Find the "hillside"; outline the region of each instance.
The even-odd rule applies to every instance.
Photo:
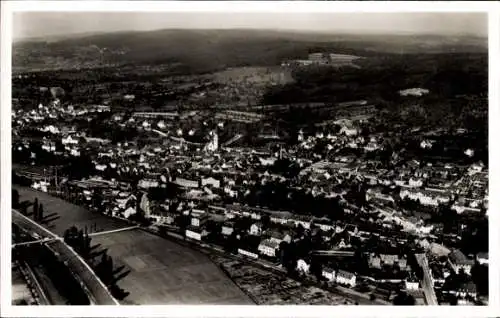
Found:
[[[203,72],[237,66],[262,66],[279,64],[283,59],[304,58],[309,52],[323,51],[364,56],[374,56],[391,53],[395,54],[444,53],[454,52],[471,53],[487,53],[487,39],[464,36],[460,37],[444,37],[433,35],[361,35],[289,32],[284,32],[265,30],[177,30],[171,29],[145,32],[123,32],[76,36],[60,40],[30,41],[15,42],[13,46],[13,63],[14,71],[27,71],[37,69],[89,68],[130,64],[146,64],[150,65],[170,63],[179,63],[189,67],[188,71]]]

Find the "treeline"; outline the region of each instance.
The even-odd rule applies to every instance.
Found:
[[[107,254],[107,249],[100,252],[94,252],[95,247],[91,246],[91,239],[88,234],[88,228],[78,230],[75,226],[73,226],[64,232],[64,242],[75,249],[75,251],[85,259],[85,261],[89,263],[95,271],[96,274],[106,286],[115,299],[122,300],[130,294],[122,289],[117,284],[118,281],[129,274],[131,271],[127,271],[120,273],[124,268],[122,265],[122,267],[114,268],[112,257]],[[100,256],[100,260],[96,260]]]
[[[416,87],[421,87],[429,89],[432,96],[445,97],[452,97],[456,95],[473,95],[486,94],[488,90],[488,59],[487,54],[426,54],[414,55],[406,54],[371,58],[359,61],[360,68],[346,67],[337,68],[316,66],[296,68],[292,74],[295,82],[276,87],[271,87],[263,97],[263,104],[281,104],[307,102],[338,102],[359,99],[380,99],[390,101],[399,99],[398,90]]]

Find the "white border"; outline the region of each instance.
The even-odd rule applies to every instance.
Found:
[[[136,1],[129,2],[119,1],[1,1],[1,39],[2,43],[1,60],[1,150],[1,214],[1,290],[0,317],[56,317],[60,316],[77,317],[98,317],[102,316],[121,317],[226,317],[230,316],[271,317],[323,317],[327,316],[370,317],[398,317],[409,316],[418,317],[433,316],[474,317],[499,316],[500,302],[499,295],[500,273],[498,266],[499,262],[499,233],[495,230],[499,223],[497,212],[500,198],[494,194],[499,193],[498,158],[500,144],[495,140],[500,134],[497,127],[499,122],[499,77],[500,39],[499,4],[495,2],[311,2],[300,1],[286,2],[280,1],[274,2],[198,2],[176,1],[172,2]],[[10,238],[10,212],[11,158],[10,110],[11,82],[11,41],[12,11],[102,11],[155,12],[159,11],[194,12],[372,12],[489,12],[489,102],[490,192],[490,305],[483,307],[443,307],[417,306],[413,307],[353,306],[349,307],[341,306],[332,307],[322,306],[118,306],[67,306],[11,307]]]

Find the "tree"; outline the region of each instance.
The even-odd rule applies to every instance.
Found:
[[[397,296],[394,298],[393,303],[395,305],[415,305],[415,299],[413,296],[403,292],[399,292]]]
[[[17,189],[12,189],[12,207],[16,209],[19,207],[19,197],[20,199],[19,193]]]
[[[38,198],[35,198],[33,208],[33,217],[35,221],[38,221],[38,211],[39,207]]]
[[[43,205],[44,204],[40,203],[38,211],[38,220],[41,221],[42,221],[44,216],[43,217],[44,212]]]

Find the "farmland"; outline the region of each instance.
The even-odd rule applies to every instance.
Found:
[[[120,283],[120,287],[129,292],[131,297],[125,299],[124,303],[131,304],[252,304],[248,297],[232,283],[217,266],[199,252],[182,247],[177,244],[141,230],[137,229],[124,232],[120,232],[94,237],[93,244],[101,244],[100,249],[108,249],[108,253],[115,262],[116,266],[124,266],[131,271]]]
[[[116,267],[122,267],[126,273],[117,284],[131,294],[120,302],[124,304],[144,304],[148,305],[163,304],[252,304],[251,300],[214,264],[205,255],[149,233],[137,229],[100,235],[92,237],[92,244],[95,248],[97,253],[106,250],[107,254],[113,258]],[[92,213],[87,210],[44,193],[21,187],[15,187],[19,192],[21,201],[28,200],[33,201],[36,196],[39,202],[43,204],[47,215],[55,213],[58,218],[43,225],[60,236],[68,228],[73,225],[81,228],[85,226],[91,227],[97,223],[97,231],[106,231],[130,227],[124,222],[112,219],[96,213]]]

